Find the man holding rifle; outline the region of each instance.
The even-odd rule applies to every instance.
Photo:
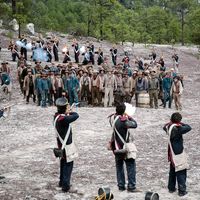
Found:
[[[70,124],[79,118],[79,116],[76,112],[72,112],[70,107],[66,98],[62,97],[56,100],[57,112],[55,113],[54,120],[54,125],[57,137],[58,151],[60,150],[64,152],[60,156],[56,155],[55,150],[54,153],[56,157],[60,157],[60,179],[59,186],[62,187],[62,191],[65,192],[75,192],[70,187],[70,181],[73,168],[73,161],[77,156],[77,152],[76,148],[74,144],[72,130]]]

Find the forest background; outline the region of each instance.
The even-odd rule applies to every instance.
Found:
[[[170,44],[181,43],[182,45],[189,44],[193,44],[200,45],[200,0],[0,0],[0,19],[3,19],[5,28],[13,18],[16,18],[22,31],[26,23],[34,23],[37,32],[42,32],[49,31],[67,33],[76,36],[86,36],[95,37],[101,40],[108,40],[112,42],[126,41],[144,43]]]

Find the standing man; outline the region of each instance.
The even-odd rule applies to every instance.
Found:
[[[80,53],[78,41],[77,43],[76,39],[74,39],[72,46],[73,48],[74,46],[74,52],[75,62],[78,63],[79,63],[79,57]]]
[[[104,61],[104,58],[102,49],[99,47],[98,52],[98,56],[97,63],[98,65],[102,65]]]
[[[168,159],[170,163],[170,167],[168,185],[168,189],[170,193],[172,193],[176,191],[176,180],[178,184],[178,194],[179,196],[183,196],[187,194],[186,187],[186,181],[188,164],[185,156],[181,156],[185,153],[184,151],[183,142],[183,134],[185,134],[191,130],[190,126],[181,122],[182,118],[181,114],[177,112],[178,113],[173,113],[171,117],[171,122],[167,123],[163,128],[166,133],[167,133],[169,138],[168,151]],[[179,166],[175,160],[175,158],[180,156],[183,158],[178,162],[182,161],[181,162]]]
[[[59,72],[55,74],[55,79],[53,81],[53,85],[52,85],[54,92],[54,101],[56,102],[57,99],[61,97],[62,97],[62,93],[64,88],[63,80],[62,80],[60,72]]]
[[[150,78],[148,82],[148,86],[150,101],[150,106],[152,109],[155,105],[156,110],[158,107],[158,95],[160,86],[159,85],[159,80],[157,76],[156,75],[156,71],[152,70],[154,71],[151,71],[151,75]]]
[[[169,108],[171,108],[172,98],[170,90],[171,91],[172,82],[172,78],[170,74],[170,72],[166,72],[166,74],[165,74],[163,79],[162,80],[163,99],[164,107],[165,109],[166,107],[167,102],[169,102],[168,105]]]
[[[126,159],[126,153],[123,153],[117,154],[115,150],[118,150],[123,149],[124,144],[121,139],[122,138],[127,143],[131,141],[131,139],[129,129],[132,128],[137,128],[137,124],[135,120],[125,114],[126,105],[123,103],[116,105],[116,114],[115,119],[112,126],[113,126],[114,132],[112,138],[111,145],[112,143],[112,150],[114,151],[115,157],[116,168],[117,174],[117,178],[118,188],[120,191],[124,191],[126,189],[125,184],[124,163],[125,163],[127,171],[128,182],[127,191],[130,192],[136,192],[140,191],[136,188],[136,166],[135,159],[131,158],[130,159]],[[120,134],[121,138],[119,136]]]
[[[59,41],[56,37],[53,41],[53,52],[55,60],[57,63],[59,61],[58,52],[59,48],[58,50]]]
[[[89,49],[90,61],[92,64],[93,66],[95,64],[94,55],[94,47],[93,43],[90,43],[89,45]]]
[[[12,61],[15,62],[16,60],[16,56],[19,60],[19,55],[17,46],[16,46],[12,40],[11,40],[9,45],[8,50],[10,50],[12,54]]]
[[[181,97],[181,96],[183,92],[183,88],[182,84],[180,80],[180,77],[176,76],[175,78],[174,76],[174,81],[173,81],[171,89],[171,93],[172,93],[175,104],[176,110],[182,110]]]
[[[117,64],[117,50],[116,45],[113,45],[112,49],[110,49],[111,54],[112,58],[113,65],[116,66]]]
[[[27,40],[24,35],[22,35],[20,40],[23,44],[25,46],[21,47],[20,54],[21,52],[21,56],[23,56],[26,61],[27,59],[27,51],[26,47],[27,43]]]
[[[179,58],[178,54],[174,53],[172,56],[173,62],[173,67],[175,68],[175,72],[178,73],[179,71],[178,72],[179,62]]]
[[[104,86],[105,76],[104,71],[105,70],[101,69],[100,68],[99,73],[97,77],[97,81],[98,95],[97,94],[98,98],[98,102],[100,106],[102,104],[102,100],[105,92],[104,90]]]
[[[129,90],[132,99],[133,96],[134,98],[135,92],[136,81],[137,75],[137,71],[133,71],[133,73],[131,77],[130,77],[128,81],[129,82],[129,86],[130,92]]]
[[[114,101],[113,93],[117,88],[116,80],[114,74],[113,76],[112,71],[113,70],[109,69],[107,74],[106,74],[104,82],[105,90],[104,103],[104,107],[108,107],[106,106],[112,107],[112,105]]]
[[[130,59],[128,55],[128,52],[125,52],[125,55],[123,59],[122,58],[123,66],[124,70],[125,69],[130,67],[129,63]]]
[[[89,103],[89,99],[91,95],[91,78],[89,76],[88,71],[84,71],[84,73],[82,77],[80,79],[80,88],[81,96],[81,100],[83,100]]]
[[[33,96],[33,100],[34,104],[36,100],[35,91],[35,80],[33,74],[32,76],[32,71],[33,70],[29,69],[27,70],[28,74],[29,75],[25,76],[23,88],[25,92],[26,96],[26,104],[30,103],[29,102],[29,98],[32,96]]]
[[[73,168],[73,160],[68,158],[68,153],[66,150],[67,146],[70,146],[74,144],[73,141],[72,129],[69,125],[80,117],[79,116],[76,112],[72,112],[69,108],[67,109],[68,104],[67,99],[62,97],[63,98],[59,98],[56,100],[57,112],[55,113],[54,120],[54,124],[57,135],[57,140],[58,146],[61,150],[62,145],[64,148],[64,154],[62,158],[60,160],[60,177],[59,186],[62,187],[62,191],[65,192],[72,192],[71,186],[70,184],[71,176]],[[68,132],[68,128],[70,132],[65,144],[63,144],[63,143]]]
[[[124,102],[130,103],[131,102],[131,98],[130,87],[128,73],[125,73],[123,79],[122,78],[123,82],[124,96],[125,94],[124,98]]]
[[[80,86],[79,81],[75,75],[73,74],[72,70],[69,70],[69,77],[67,81],[67,89],[70,105],[72,105],[74,103],[76,103],[77,105],[78,101],[78,93],[80,89]]]
[[[98,105],[99,105],[99,101],[98,103],[99,98],[98,96],[99,94],[97,84],[98,78],[97,80],[97,75],[98,75],[97,71],[94,71],[91,78],[91,86],[92,100],[92,104],[93,106]]]
[[[41,84],[41,107],[45,108],[46,106],[47,108],[47,102],[49,91],[49,87],[48,82],[47,75],[46,73],[42,73]]]

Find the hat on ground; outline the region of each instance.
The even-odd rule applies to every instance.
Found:
[[[60,97],[62,98],[58,98],[56,101],[56,106],[66,106],[68,104],[68,100],[64,97]]]

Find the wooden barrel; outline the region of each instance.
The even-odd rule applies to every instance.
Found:
[[[140,93],[138,96],[138,105],[136,106],[143,108],[149,108],[150,106],[150,101],[149,94],[147,93]]]
[[[159,200],[159,196],[158,193],[148,192],[146,192],[145,199],[146,200]]]

